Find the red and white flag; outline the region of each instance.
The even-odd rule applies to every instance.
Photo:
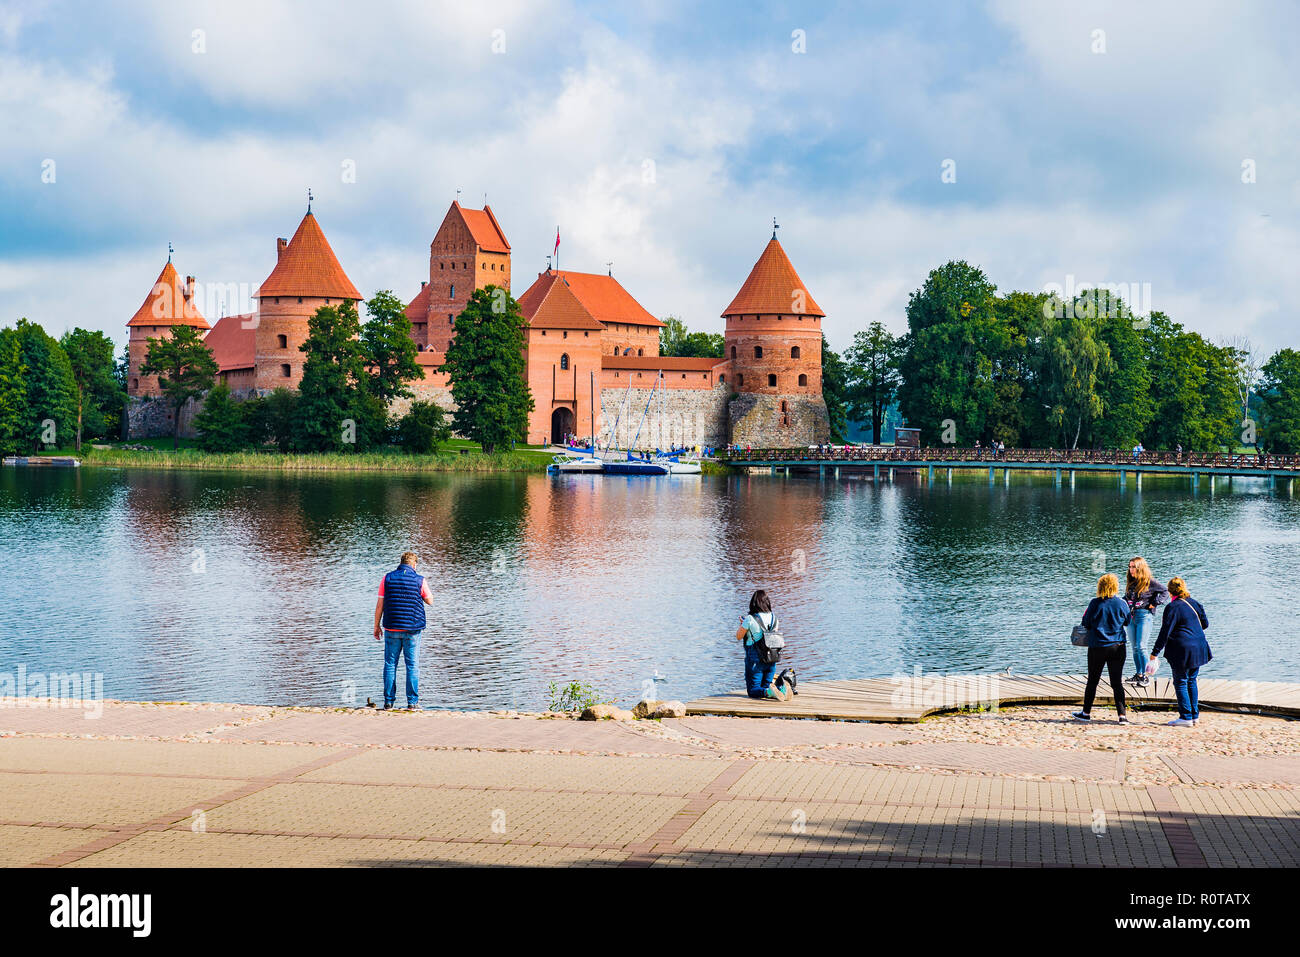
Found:
[[[558,249],[560,244],[560,235],[559,228],[557,225],[557,231],[554,249],[554,253],[558,253]]]

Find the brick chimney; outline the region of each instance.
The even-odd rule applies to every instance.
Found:
[[[277,238],[277,263],[282,257],[284,252],[287,248],[288,244],[288,240],[285,238]]]
[[[187,301],[193,299],[195,283],[195,276],[185,276],[185,281],[184,296]]]
[[[421,282],[421,289],[423,290],[427,285],[427,281],[423,280]]]

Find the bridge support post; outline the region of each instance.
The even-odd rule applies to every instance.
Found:
[[[777,473],[777,467],[773,464],[770,468],[770,474],[774,477]]]
[[[889,480],[891,484],[894,482],[895,474],[895,468],[891,467],[888,474]]]
[[[878,483],[880,478],[880,468],[878,464],[873,466],[873,482]]]
[[[953,470],[950,466],[947,470],[947,483],[950,487],[952,483]]]
[[[1199,487],[1200,473],[1198,472],[1192,472],[1192,488],[1194,493],[1198,491]]]
[[[1216,486],[1216,475],[1212,474],[1210,476],[1210,489],[1212,495],[1215,492]]]
[[[1003,471],[1004,486],[1009,487],[1010,472],[1011,470],[1007,467],[1004,466]]]
[[[934,483],[934,466],[930,465],[928,468],[927,484],[932,487]]]
[[[1075,489],[1075,470],[1071,469],[1069,472],[1069,482],[1071,489]]]
[[[1135,484],[1138,491],[1141,491],[1142,485],[1142,471],[1135,471]]]
[[[1119,487],[1122,489],[1126,488],[1126,471],[1122,467],[1119,471]]]
[[[819,473],[819,478],[824,480],[825,474],[825,465],[818,465]]]
[[[990,466],[988,471],[988,475],[989,485],[992,486],[995,481],[995,471],[994,467]]]
[[[1062,476],[1061,469],[1057,468],[1054,474],[1054,484],[1056,488],[1060,488],[1062,483]]]
[[[840,476],[840,467],[836,466],[834,469],[834,478],[838,480]]]

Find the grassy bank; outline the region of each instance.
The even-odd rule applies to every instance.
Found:
[[[552,456],[543,450],[524,449],[511,452],[485,454],[476,447],[447,448],[430,455],[411,455],[398,452],[380,452],[355,454],[250,452],[224,453],[207,453],[191,448],[159,448],[148,451],[84,448],[79,458],[85,466],[131,467],[165,469],[253,470],[291,472],[327,471],[457,472],[543,472]]]

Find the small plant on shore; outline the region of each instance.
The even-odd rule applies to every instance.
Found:
[[[588,683],[576,681],[571,682],[562,688],[553,681],[548,686],[549,703],[548,710],[554,712],[580,711],[599,704],[612,703],[612,699]]]

